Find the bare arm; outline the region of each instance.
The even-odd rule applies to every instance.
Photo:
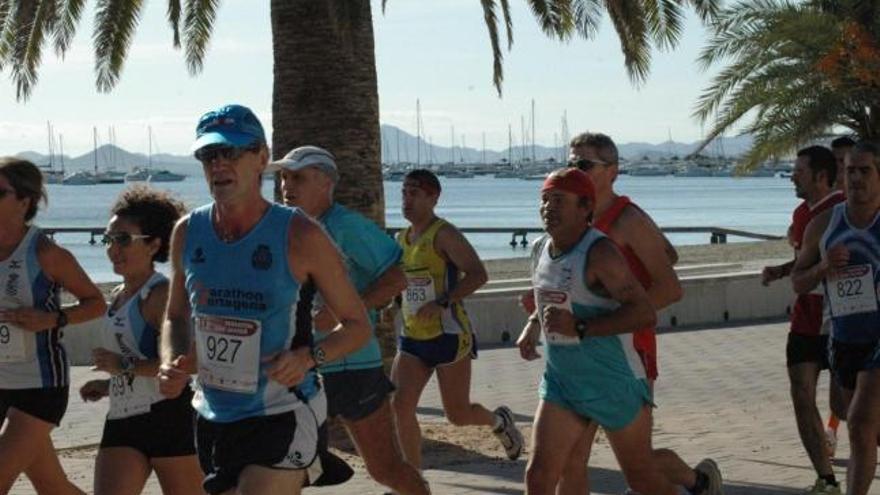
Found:
[[[602,240],[596,243],[591,250],[586,275],[587,282],[590,286],[601,285],[612,299],[620,303],[620,307],[609,313],[587,321],[587,336],[603,336],[627,333],[656,324],[656,315],[645,291],[632,274],[624,258],[611,241]]]
[[[488,276],[484,267],[475,250],[463,235],[454,227],[450,225],[445,225],[438,232],[435,238],[435,249],[456,266],[464,275],[455,288],[447,294],[450,303],[457,302],[462,300],[473,293],[488,281]]]
[[[827,210],[813,219],[806,228],[801,248],[795,261],[791,273],[791,281],[795,292],[799,294],[805,294],[816,288],[829,272],[830,266],[827,259],[822,259],[819,245],[822,236],[830,221],[831,210]]]
[[[59,246],[44,236],[39,242],[37,255],[40,265],[49,278],[60,285],[77,298],[78,304],[63,309],[69,323],[73,324],[91,320],[100,317],[106,309],[106,303],[102,294],[69,251]],[[52,328],[57,318],[56,313],[47,313],[49,324],[40,329]]]
[[[669,248],[677,260],[677,255],[662,233],[648,216],[636,208],[628,208],[621,218],[622,222],[620,228],[615,230],[624,234],[627,243],[645,267],[652,280],[651,286],[646,290],[650,303],[656,310],[660,310],[680,300],[682,296],[682,289],[671,259]]]
[[[396,296],[406,289],[407,281],[402,269],[398,265],[394,265],[390,267],[374,282],[363,292],[361,296],[364,306],[369,309],[380,308],[385,306]]]
[[[191,309],[187,295],[182,259],[188,224],[187,216],[176,225],[172,234],[170,249],[171,272],[164,321],[161,327],[160,348],[160,356],[163,364],[169,364],[173,362],[180,356],[189,356],[194,359],[194,348],[191,336]]]
[[[144,301],[140,301],[140,307],[146,323],[156,329],[161,329],[168,292],[168,284],[161,284],[154,287]],[[121,374],[125,371],[123,364],[123,356],[100,346],[92,351],[94,369],[107,372],[113,375]],[[155,376],[159,370],[160,358],[152,359],[135,359],[133,369],[129,372],[138,376]],[[161,340],[160,335],[157,335],[157,340]]]

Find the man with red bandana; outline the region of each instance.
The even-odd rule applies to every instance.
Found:
[[[590,224],[598,197],[589,176],[581,170],[569,168],[555,171],[545,181],[541,191],[541,217],[548,235],[538,248],[533,268],[532,283],[536,306],[518,342],[522,356],[527,359],[537,359],[536,344],[540,333],[544,333],[546,360],[533,432],[532,451],[526,473],[526,494],[563,493],[562,478],[564,469],[584,438],[599,425],[603,427],[629,486],[638,493],[656,495],[673,495],[677,489],[662,472],[659,460],[651,451],[651,395],[644,365],[636,356],[632,332],[655,324],[656,316],[645,290],[633,275],[615,243]]]
[[[672,265],[677,261],[677,253],[650,217],[627,197],[618,195],[613,188],[618,174],[618,151],[612,139],[606,135],[597,133],[583,133],[571,139],[569,166],[583,171],[591,178],[595,188],[595,208],[593,212],[593,227],[602,232],[618,246],[630,269],[644,289],[655,312],[660,310],[679,300],[683,292]],[[659,449],[653,453],[668,480],[694,494],[715,494],[721,491],[721,475],[715,462],[706,458],[693,469],[671,450]],[[586,467],[597,428],[594,423],[587,431],[570,457],[560,484],[560,493],[585,493],[589,485]],[[635,331],[633,335],[634,349],[643,363],[651,390],[658,375],[656,333],[653,324]]]

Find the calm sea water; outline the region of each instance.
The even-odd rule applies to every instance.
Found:
[[[784,236],[792,212],[798,201],[788,180],[775,178],[713,178],[637,177],[621,176],[617,188],[637,202],[663,227],[684,226],[716,226]],[[539,181],[478,177],[470,179],[441,179],[443,191],[437,213],[462,227],[541,227],[538,212]],[[42,226],[102,226],[106,224],[110,205],[125,186],[109,184],[90,186],[48,185],[49,206],[38,214],[37,223]],[[56,239],[73,253],[95,281],[110,281],[119,278],[113,274],[102,247],[89,245],[87,235],[62,235]],[[484,259],[527,256],[527,249],[509,247],[510,235],[475,234],[467,236]],[[174,192],[190,206],[197,206],[211,201],[202,178],[191,177],[182,182],[155,185]],[[400,212],[400,182],[385,182],[387,226],[402,226],[406,223]],[[709,241],[708,234],[675,234],[670,237],[674,244],[703,244]],[[272,181],[264,181],[264,196],[271,197]],[[746,239],[728,238],[732,243]]]

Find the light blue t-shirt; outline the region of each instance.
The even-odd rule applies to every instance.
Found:
[[[362,293],[385,273],[391,267],[399,263],[402,251],[398,244],[377,225],[362,215],[335,202],[319,219],[341,252],[347,267],[350,279],[358,293]],[[350,370],[368,369],[383,366],[380,347],[374,332],[366,345],[340,359],[323,365],[319,370],[323,373],[329,373]],[[374,329],[378,317],[376,309],[367,309],[371,325]],[[315,341],[323,340],[326,336],[324,332],[314,331]]]

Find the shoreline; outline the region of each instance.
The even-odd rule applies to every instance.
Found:
[[[785,240],[779,241],[769,241],[747,242],[720,244],[686,245],[675,247],[679,255],[679,260],[676,266],[717,263],[741,263],[749,267],[758,269],[765,264],[793,258],[793,250]],[[484,260],[484,264],[489,275],[489,279],[493,281],[529,277],[529,257],[521,257]],[[109,298],[110,292],[119,282],[100,282],[96,284],[105,296]],[[68,303],[73,302],[66,293],[63,302]]]

